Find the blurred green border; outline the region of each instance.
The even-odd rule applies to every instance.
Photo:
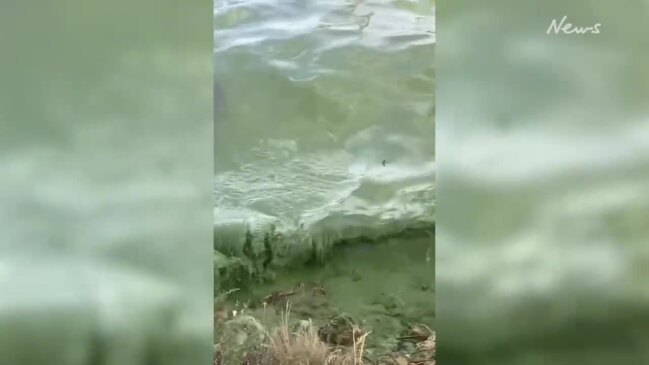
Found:
[[[0,364],[206,364],[212,361],[212,275],[213,77],[213,5],[211,1],[172,2],[166,1],[6,1],[0,4],[0,244]]]

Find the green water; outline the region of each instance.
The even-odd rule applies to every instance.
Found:
[[[242,309],[247,302],[250,307],[245,312],[261,319],[269,328],[278,323],[286,307],[285,301],[272,304],[265,308],[261,304],[265,297],[274,292],[287,292],[305,282],[306,289],[288,298],[290,320],[311,319],[315,325],[323,325],[331,316],[346,313],[359,322],[363,328],[373,332],[367,337],[368,354],[386,353],[398,347],[397,337],[404,334],[411,324],[421,323],[433,328],[435,320],[434,265],[434,242],[428,234],[420,237],[391,239],[378,243],[359,243],[341,246],[334,249],[329,259],[321,265],[315,265],[293,270],[277,272],[273,280],[263,284],[252,285],[232,294],[223,307]],[[311,284],[325,289],[323,293],[312,293]]]
[[[273,245],[289,257],[315,240],[318,245],[329,246],[338,240],[366,236],[376,237],[397,232],[415,225],[432,224],[434,212],[434,66],[434,7],[427,1],[268,1],[216,1],[215,6],[215,145],[214,149],[215,249],[241,254],[246,232],[252,232],[254,250],[263,250],[263,236],[268,233],[282,235]]]
[[[294,319],[311,318],[319,325],[332,315],[346,312],[373,331],[367,342],[372,351],[395,350],[397,337],[414,321],[434,325],[434,235],[414,236],[405,232],[427,229],[434,225],[435,202],[434,87],[434,4],[430,1],[335,1],[224,1],[215,2],[215,135],[214,164],[216,279],[216,289],[240,288],[226,302],[225,307],[257,303],[274,291],[288,291],[305,281],[324,287],[325,295],[300,294],[291,297],[291,312]],[[271,326],[284,306],[248,309]]]

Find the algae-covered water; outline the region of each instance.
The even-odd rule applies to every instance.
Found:
[[[214,230],[216,294],[236,288],[223,305],[230,310],[249,304],[248,312],[269,321],[270,312],[284,308],[285,301],[264,308],[258,307],[264,297],[275,292],[299,291],[289,299],[292,318],[312,318],[317,325],[336,313],[347,313],[373,331],[367,342],[378,349],[396,347],[396,338],[410,322],[424,322],[432,328],[434,317],[434,119],[434,4],[430,1],[351,1],[337,0],[315,1],[232,1],[215,1],[215,215]]]
[[[215,6],[215,209],[215,244],[218,249],[241,254],[247,230],[253,235],[253,246],[262,249],[264,233],[282,234],[274,245],[291,257],[314,240],[326,247],[338,240],[364,236],[376,237],[414,227],[431,225],[434,213],[434,70],[433,66],[434,38],[433,4],[429,2],[375,1],[268,1],[216,1]]]

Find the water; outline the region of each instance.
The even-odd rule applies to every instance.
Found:
[[[426,1],[334,1],[215,1],[215,213],[216,291],[238,288],[218,310],[250,305],[249,312],[269,326],[276,324],[284,304],[260,308],[259,302],[274,291],[291,291],[304,282],[322,287],[326,294],[316,295],[304,289],[290,299],[292,319],[311,319],[319,326],[333,314],[349,313],[373,333],[368,340],[368,354],[395,351],[397,339],[411,323],[422,322],[432,327],[434,320],[434,141],[434,3]],[[254,284],[245,279],[251,272],[261,282]]]
[[[331,1],[217,1],[215,5],[215,56],[217,108],[215,127],[215,246],[221,250],[240,254],[248,230],[253,233],[254,246],[261,249],[264,234],[272,231],[277,238],[278,260],[288,260],[311,248],[311,241],[326,247],[339,240],[363,236],[379,237],[417,226],[431,226],[434,213],[434,106],[434,69],[432,63],[434,39],[433,4],[425,1]]]

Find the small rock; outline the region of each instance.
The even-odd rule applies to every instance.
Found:
[[[359,328],[351,317],[345,314],[340,314],[332,317],[318,330],[318,334],[321,340],[330,344],[348,346],[352,345],[355,339],[360,338],[364,332]]]
[[[256,351],[263,343],[267,335],[265,328],[253,317],[246,315],[240,315],[224,323],[222,333],[217,334],[217,339],[220,344],[219,348],[222,358],[223,364],[232,364],[241,363],[242,357]]]

